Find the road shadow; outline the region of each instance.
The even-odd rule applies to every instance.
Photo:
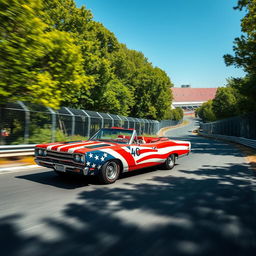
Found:
[[[60,176],[58,175],[53,171],[42,171],[44,172],[40,172],[36,173],[17,176],[14,178],[23,179],[38,183],[52,186],[63,189],[75,189],[88,186],[91,185],[99,185],[99,186],[103,185],[96,176],[82,176],[74,174]],[[152,167],[150,168],[146,168],[130,172],[122,173],[119,178],[120,180],[139,175],[144,175],[142,174],[154,172],[162,168],[160,167]]]
[[[0,220],[0,231],[4,226],[6,231],[5,246],[1,247],[5,255],[29,255],[25,252],[34,252],[30,255],[59,255],[63,256],[106,255],[177,255],[186,256],[193,255],[208,256],[225,255],[239,256],[244,255],[248,256],[255,255],[256,245],[255,194],[252,175],[245,164],[231,164],[227,163],[224,167],[205,167],[199,170],[180,170],[188,175],[177,177],[170,175],[166,177],[162,177],[155,175],[149,180],[143,184],[116,184],[108,186],[99,186],[92,190],[84,191],[78,194],[77,200],[70,204],[66,205],[62,212],[63,218],[57,220],[50,216],[41,220],[51,229],[59,231],[54,240],[46,241],[40,238],[40,234],[36,235],[26,236],[17,230],[15,219],[22,216]],[[68,223],[71,220],[75,221],[76,225]],[[4,248],[10,248],[12,243],[12,248],[9,252]]]
[[[51,171],[45,171],[36,173],[17,176],[14,178],[23,179],[38,183],[52,186],[63,189],[75,189],[88,186],[91,185],[99,185],[99,186],[103,185],[96,176],[83,176],[74,174],[70,174],[61,176],[57,175],[54,171],[50,170]],[[149,168],[146,168],[130,172],[122,173],[119,178],[120,180],[139,175],[141,175],[159,170],[162,167],[153,167]]]
[[[156,171],[161,169],[161,166],[153,166],[155,167],[150,167],[136,170],[129,172],[122,173],[119,178],[120,179],[125,179],[127,178],[136,176],[141,175],[148,173],[152,173]]]
[[[192,151],[191,152],[195,154],[199,154],[203,156],[204,158],[204,154],[217,155],[223,155],[239,157],[244,156],[244,154],[237,148],[233,145],[219,140],[211,139],[196,135],[187,135],[181,138],[179,137],[169,137],[170,139],[177,140],[186,140],[191,142],[191,147]]]
[[[90,184],[96,184],[97,180],[93,177],[87,177],[72,175],[61,176],[57,175],[54,171],[50,170],[51,171],[44,171],[31,174],[29,174],[17,176],[15,178],[28,180],[34,182],[38,183],[52,186],[57,187],[63,189],[74,189],[84,187],[89,185]]]

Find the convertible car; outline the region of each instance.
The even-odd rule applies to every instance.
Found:
[[[183,156],[188,155],[191,149],[191,144],[187,141],[172,140],[166,137],[149,137],[137,136],[136,130],[132,129],[127,129],[116,127],[110,128],[102,128],[87,141],[77,141],[43,144],[35,146],[35,160],[37,164],[45,167],[54,169],[57,174],[64,175],[67,173],[76,173],[82,175],[98,175],[101,181],[106,184],[115,182],[121,173],[152,166],[161,165],[166,169],[172,169],[177,158]]]

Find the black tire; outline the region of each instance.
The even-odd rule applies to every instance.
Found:
[[[118,178],[120,173],[120,164],[116,161],[108,161],[103,165],[99,174],[99,178],[101,182],[101,183],[108,184],[114,183]]]
[[[169,156],[168,157],[163,165],[163,168],[167,170],[169,170],[173,169],[173,168],[175,165],[176,159],[176,155],[174,154],[172,154]]]

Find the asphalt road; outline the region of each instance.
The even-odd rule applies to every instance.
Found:
[[[167,134],[173,138],[191,140],[193,152],[187,157],[179,159],[174,169],[170,171],[151,169],[138,171],[125,176],[112,185],[99,185],[95,179],[62,179],[56,176],[52,171],[45,169],[40,169],[11,173],[0,174],[0,254],[4,256],[9,255],[22,256],[55,255],[60,256],[129,255],[200,255],[204,256],[219,255],[232,256],[236,255],[247,256],[256,254],[256,230],[255,177],[249,168],[241,152],[231,145],[218,141],[210,140],[191,134],[198,121],[193,120],[188,126],[173,130]]]

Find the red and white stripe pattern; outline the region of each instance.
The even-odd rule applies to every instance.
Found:
[[[71,153],[87,153],[91,152],[97,154],[96,152],[102,152],[112,156],[114,160],[115,159],[119,159],[122,163],[123,167],[123,171],[127,171],[142,168],[164,163],[168,156],[173,153],[180,155],[184,154],[189,153],[190,149],[190,143],[182,141],[167,141],[155,143],[144,145],[137,145],[125,146],[122,144],[117,145],[112,143],[105,142],[89,141],[84,141],[82,142],[76,142],[68,144],[64,144],[38,145],[38,147],[43,146],[48,150],[58,152]],[[96,164],[96,160],[99,161],[97,156],[95,161],[92,156],[90,160],[90,165]],[[98,145],[100,147],[91,148],[89,147]]]
[[[89,146],[102,145],[100,144],[104,145],[107,143],[92,141],[89,141],[85,142],[79,142],[67,144],[57,144],[48,146],[47,149],[48,150],[60,152],[71,153],[75,153],[76,150],[83,149],[87,147],[85,146]],[[110,145],[112,145],[111,143]]]
[[[188,144],[184,145],[184,141],[182,145],[171,146],[156,148],[152,147],[152,148],[148,147],[138,146],[131,146],[130,149],[127,146],[124,150],[131,155],[129,156],[132,156],[133,160],[128,162],[131,169],[136,169],[146,167],[151,165],[155,165],[159,164],[164,163],[168,156],[173,153],[178,153],[176,154],[183,153],[183,152],[187,153],[189,152],[188,148]],[[139,148],[138,154],[131,154],[131,153],[136,151],[137,148]]]

